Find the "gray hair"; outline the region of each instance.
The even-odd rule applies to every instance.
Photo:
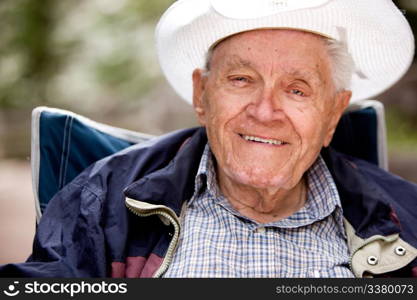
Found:
[[[333,76],[333,81],[336,91],[344,90],[349,88],[350,86],[352,75],[354,71],[354,62],[352,57],[348,51],[346,44],[336,40],[332,39],[325,38],[324,40],[327,47],[328,53],[330,57],[331,65],[331,69]]]
[[[331,62],[331,71],[333,75],[333,81],[336,91],[340,91],[348,89],[350,86],[352,75],[354,71],[354,62],[352,57],[348,51],[346,44],[336,40],[327,38],[323,38],[326,45]],[[205,66],[205,70],[204,75],[208,75],[210,68],[210,64],[213,53],[215,47],[211,47],[206,55]]]

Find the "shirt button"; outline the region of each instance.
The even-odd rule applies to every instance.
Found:
[[[367,263],[370,265],[375,265],[379,262],[378,261],[377,257],[373,256],[369,256],[367,259]]]
[[[258,227],[255,231],[256,233],[260,233],[261,234],[265,233],[266,230],[265,227]]]
[[[404,256],[406,253],[406,249],[404,247],[400,246],[399,246],[395,248],[395,253],[400,256]]]

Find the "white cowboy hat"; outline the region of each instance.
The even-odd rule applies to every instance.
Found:
[[[206,54],[210,47],[220,40],[237,33],[260,28],[287,28],[308,31],[346,43],[355,64],[355,71],[351,80],[352,101],[369,98],[389,88],[404,75],[412,62],[414,51],[414,38],[409,24],[399,9],[389,0],[179,0],[169,7],[159,21],[156,31],[157,53],[162,70],[168,81],[179,95],[188,102],[192,102],[192,73],[194,69],[204,67]]]

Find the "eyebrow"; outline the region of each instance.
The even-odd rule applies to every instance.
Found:
[[[289,75],[296,78],[304,78],[308,80],[314,81],[320,84],[323,84],[323,79],[320,73],[315,70],[308,71],[304,71],[299,69],[293,69],[285,72]],[[314,72],[315,74],[313,75],[312,73]]]
[[[248,67],[253,68],[253,64],[249,61],[243,59],[236,55],[234,55],[230,60],[229,58],[226,62],[226,65],[228,70],[235,69],[235,68]]]

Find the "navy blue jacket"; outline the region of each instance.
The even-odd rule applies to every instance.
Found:
[[[37,228],[32,254],[26,262],[18,264],[8,264],[0,267],[0,277],[160,277],[168,267],[181,230],[179,218],[182,204],[190,198],[194,191],[194,180],[207,139],[204,128],[194,128],[174,132],[131,147],[99,161],[88,168],[56,195],[49,204]],[[417,277],[417,186],[364,161],[325,148],[321,153],[337,185],[343,208],[345,225],[351,257],[351,268],[356,276],[386,276]],[[368,260],[372,256],[377,257],[377,263]]]

